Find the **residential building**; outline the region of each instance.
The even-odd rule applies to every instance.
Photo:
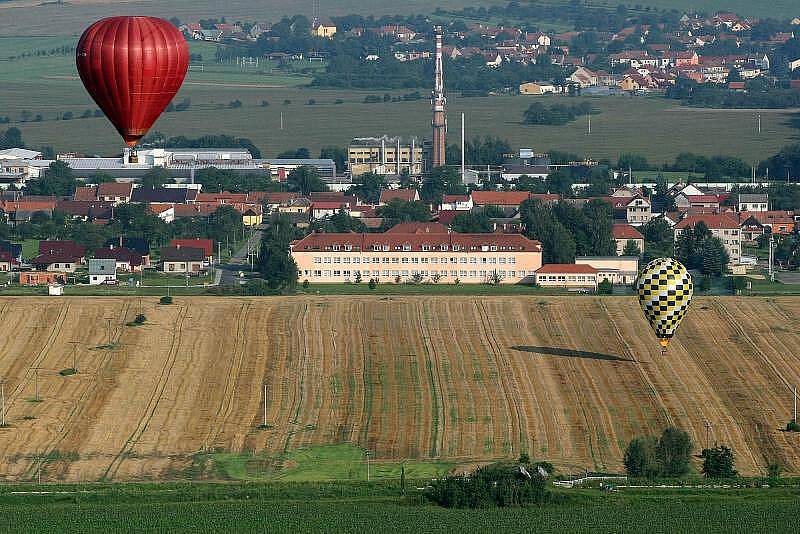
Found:
[[[585,67],[579,67],[566,79],[569,81],[574,83],[583,88],[594,86],[598,85],[598,77],[596,73]]]
[[[554,94],[558,91],[555,85],[549,83],[531,82],[524,83],[519,86],[519,93],[522,95],[535,95]]]
[[[204,259],[207,261],[211,261],[213,257],[215,245],[213,239],[193,238],[189,238],[187,239],[172,239],[170,242],[170,247],[181,248],[191,248],[203,250]]]
[[[0,250],[0,272],[11,272],[18,264],[17,260],[10,251],[4,250]]]
[[[575,263],[578,265],[587,265],[592,267],[597,270],[597,279],[598,283],[607,280],[613,284],[618,285],[633,285],[638,275],[639,261],[639,256],[616,256],[604,257],[594,256],[590,257],[577,257]]]
[[[397,199],[406,202],[413,202],[421,200],[417,189],[387,189],[381,191],[380,196],[379,204],[384,205],[393,200]]]
[[[473,207],[473,202],[470,195],[443,195],[442,201],[440,205],[440,210],[466,211],[470,211]]]
[[[715,195],[703,194],[695,195],[691,195],[683,193],[679,193],[675,198],[675,204],[677,209],[681,211],[689,210],[691,208],[704,208],[712,210],[719,210],[719,198]]]
[[[31,260],[31,264],[39,271],[56,271],[73,273],[82,262],[82,257],[65,252],[57,251],[40,254]]]
[[[551,194],[539,194],[522,191],[473,191],[471,194],[472,202],[475,207],[481,207],[489,205],[500,207],[514,207],[518,208],[525,200],[537,200],[547,203],[554,203],[559,201],[559,195]]]
[[[378,138],[354,138],[348,148],[348,165],[351,175],[355,177],[370,172],[382,175],[400,175],[405,172],[413,176],[417,176],[423,173],[426,165],[423,146],[414,136],[408,140],[397,137],[382,136]]]
[[[587,289],[596,290],[598,285],[598,270],[590,265],[580,264],[547,264],[538,269],[535,274],[535,284],[541,287],[576,289]]]
[[[353,281],[358,275],[365,280],[373,278],[382,282],[419,280],[449,283],[485,283],[491,281],[507,284],[533,281],[535,271],[541,267],[542,253],[541,243],[516,234],[463,234],[440,231],[441,227],[430,222],[419,226],[407,227],[408,233],[388,232],[375,234],[337,233],[313,233],[291,245],[291,254],[298,267],[299,278],[313,283]]]
[[[737,207],[737,212],[765,212],[769,210],[768,205],[768,194],[739,194],[738,198]]]
[[[139,252],[123,247],[110,246],[112,247],[94,250],[94,258],[100,260],[114,260],[116,263],[116,270],[123,272],[140,272],[143,267],[143,260],[142,256]]]
[[[327,20],[315,20],[312,25],[311,31],[312,35],[316,36],[321,38],[332,39],[337,32],[337,28],[335,24],[331,21],[326,19]]]
[[[161,248],[160,252],[162,267],[162,271],[166,273],[181,273],[198,275],[205,270],[205,254],[203,249],[198,248],[175,246]]]
[[[622,256],[624,249],[629,242],[636,244],[640,252],[644,252],[645,238],[636,228],[629,224],[614,224],[612,228],[613,237],[616,243],[617,256]]]
[[[117,281],[116,267],[117,263],[115,259],[105,259],[93,258],[88,260],[89,280],[90,285],[102,285],[111,284],[115,285]]]
[[[53,255],[58,254],[77,259],[77,263],[82,263],[86,252],[86,248],[71,240],[40,240],[38,250],[40,255],[49,254]]]
[[[628,225],[639,226],[644,225],[652,219],[652,205],[648,199],[640,196],[628,197],[625,196],[621,197],[611,197],[610,200],[614,214],[615,221],[625,221]]]
[[[713,236],[720,239],[729,255],[731,264],[738,264],[741,258],[741,232],[738,221],[725,214],[711,214],[707,215],[694,215],[688,216],[675,225],[675,240],[677,241],[685,230],[689,228],[693,228],[701,221],[708,227]]]

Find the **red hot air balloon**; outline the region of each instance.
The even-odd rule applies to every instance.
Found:
[[[160,18],[137,16],[117,16],[103,19],[92,24],[81,36],[76,51],[77,70],[86,89],[121,135],[128,146],[133,148],[151,127],[179,90],[187,72],[189,59],[189,48],[183,35],[172,23]]]

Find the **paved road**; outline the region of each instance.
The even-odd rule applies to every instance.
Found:
[[[219,265],[215,277],[215,283],[222,285],[238,285],[240,279],[239,274],[240,271],[249,272],[250,268],[247,257],[248,250],[252,250],[257,251],[261,240],[262,229],[258,228],[244,245],[237,251],[233,255],[228,263]]]

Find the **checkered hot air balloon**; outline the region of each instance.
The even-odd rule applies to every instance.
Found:
[[[668,346],[670,341],[685,315],[693,295],[693,286],[692,277],[681,263],[672,258],[658,258],[647,264],[639,275],[637,283],[637,287],[639,302],[648,321],[654,330],[664,351]]]

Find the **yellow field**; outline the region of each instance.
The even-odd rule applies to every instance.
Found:
[[[698,298],[667,356],[663,358],[633,298],[298,297],[257,299],[187,298],[159,307],[152,298],[144,303],[146,326],[126,327],[138,311],[139,300],[119,298],[8,298],[0,300],[0,375],[5,381],[7,428],[0,429],[0,479],[29,480],[41,471],[46,480],[124,480],[174,477],[202,450],[279,454],[312,444],[352,443],[374,451],[377,459],[431,459],[461,463],[516,456],[521,450],[570,470],[620,470],[625,443],[634,435],[659,432],[670,423],[688,430],[696,444],[705,445],[707,421],[711,423],[711,439],[733,447],[740,473],[757,474],[775,460],[788,472],[800,474],[800,436],[780,431],[791,416],[791,385],[799,383],[800,298]],[[267,418],[272,428],[261,431],[263,384],[268,388]],[[78,375],[62,376],[58,372],[72,366],[72,346],[76,346]],[[112,318],[112,350],[96,348],[108,342],[107,318]],[[42,401],[34,403],[36,367]]]

